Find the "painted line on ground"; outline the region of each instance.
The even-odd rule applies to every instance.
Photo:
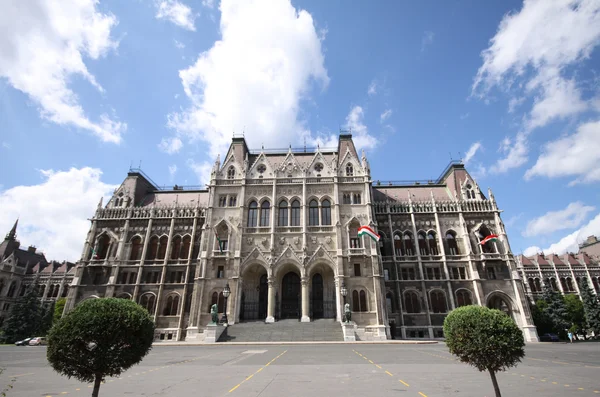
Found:
[[[252,374],[247,377],[241,382],[237,384],[237,385],[230,389],[228,393],[231,393],[237,389],[244,383],[249,380],[255,375],[257,374],[270,365],[276,360],[287,352],[289,350],[286,350],[280,354],[267,363]]]

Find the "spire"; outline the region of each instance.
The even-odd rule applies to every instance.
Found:
[[[8,234],[6,235],[5,240],[15,240],[16,238],[16,232],[18,224],[19,219],[17,218],[14,225]]]

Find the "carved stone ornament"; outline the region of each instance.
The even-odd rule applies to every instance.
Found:
[[[332,241],[332,240],[331,236],[326,236],[325,240],[326,244],[331,245]]]
[[[247,237],[247,244],[252,244],[254,240],[252,237]]]
[[[255,250],[252,254],[252,256],[255,260],[259,255],[259,252]]]
[[[279,242],[280,245],[285,245],[286,241],[287,240],[283,237],[280,237]]]
[[[311,242],[314,244],[318,243],[317,242],[317,237],[313,236],[311,236]]]
[[[299,245],[300,243],[300,238],[298,237],[294,237],[294,243],[295,245]]]

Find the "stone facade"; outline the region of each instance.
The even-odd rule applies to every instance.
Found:
[[[504,309],[524,330],[527,340],[537,340],[523,289],[494,197],[486,198],[460,162],[451,164],[438,180],[404,185],[372,181],[368,160],[356,152],[351,135],[340,135],[337,149],[249,151],[244,138],[234,138],[224,161],[216,160],[207,189],[182,188],[161,189],[139,170],[132,170],[105,207],[100,203],[93,219],[69,294],[66,311],[82,300],[93,297],[112,296],[133,299],[148,309],[156,321],[156,340],[197,340],[210,322],[210,305],[217,303],[220,314],[226,310],[229,323],[258,320],[271,322],[290,317],[306,322],[319,317],[340,320],[344,302],[349,302],[360,339],[389,339],[391,329],[402,338],[439,337],[445,313],[459,305],[473,303]],[[356,234],[360,225],[372,226],[382,237],[379,243]],[[499,234],[499,241],[481,246],[479,240],[492,233]],[[225,300],[222,293],[227,284],[232,294]]]

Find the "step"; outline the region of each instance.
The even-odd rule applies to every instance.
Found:
[[[343,341],[343,334],[340,323],[332,319],[320,319],[309,322],[300,322],[296,320],[281,320],[274,323],[254,322],[247,322],[237,323],[229,326],[227,330],[227,335],[223,334],[219,341],[224,342],[230,341],[235,342],[289,341]]]

